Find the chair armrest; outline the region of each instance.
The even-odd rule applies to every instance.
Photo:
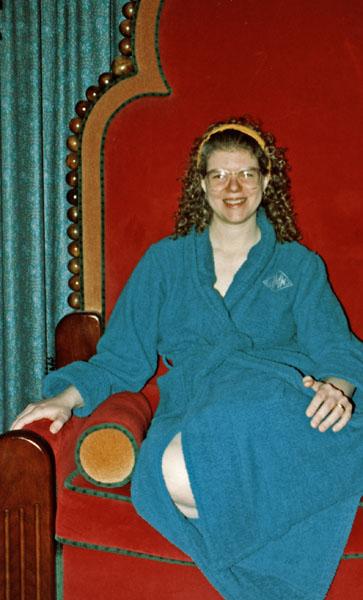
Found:
[[[55,367],[59,368],[77,360],[82,360],[87,361],[96,351],[96,346],[103,330],[102,320],[99,314],[87,312],[78,312],[65,315],[57,325],[55,334],[56,356]]]
[[[54,531],[55,509],[54,462],[52,451],[46,441],[34,432],[25,431],[10,431],[0,436],[0,510],[2,514],[0,556],[0,572],[2,576],[4,598],[42,598],[42,600],[55,600],[55,581],[54,564],[55,554]]]
[[[65,465],[70,466],[75,460],[77,469],[82,476],[93,484],[112,487],[119,487],[130,480],[140,445],[145,436],[152,417],[153,411],[145,395],[141,393],[124,392],[112,396],[98,406],[92,414],[83,418],[72,417],[65,425],[58,434],[54,435],[49,432],[49,421],[33,422],[27,429],[37,432],[49,442],[54,452],[57,464],[62,472]],[[56,328],[56,369],[77,360],[88,360],[96,351],[96,346],[103,329],[101,317],[96,313],[78,312],[65,315]],[[151,393],[153,408],[157,401],[157,392]],[[58,454],[62,455],[62,459],[58,464]],[[156,386],[149,384],[150,390]]]
[[[90,416],[80,418],[73,416],[56,435],[49,432],[49,421],[44,419],[30,424],[27,428],[43,437],[49,443],[54,453],[58,472],[60,478],[59,484],[76,467],[77,471],[88,481],[94,485],[105,487],[120,487],[124,485],[130,480],[136,461],[139,448],[146,434],[152,418],[153,412],[149,402],[143,393],[124,392],[112,395],[97,407]]]
[[[84,424],[79,433],[75,449],[75,459],[78,470],[83,477],[95,485],[111,487],[121,487],[129,481],[136,463],[137,455],[152,418],[152,409],[146,397],[142,393],[125,392],[115,394],[99,405],[91,415],[83,419]]]

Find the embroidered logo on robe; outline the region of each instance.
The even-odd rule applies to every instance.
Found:
[[[269,288],[274,291],[279,291],[293,286],[293,284],[287,275],[283,271],[278,271],[278,272],[264,280],[263,279],[263,284]]]

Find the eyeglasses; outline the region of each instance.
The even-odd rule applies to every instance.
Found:
[[[230,171],[223,169],[214,169],[207,172],[205,177],[210,188],[216,190],[223,189],[229,185],[231,180],[232,175],[236,178],[239,184],[251,189],[257,187],[260,181],[261,171],[257,168],[250,168],[252,169],[241,170],[237,172],[235,171]]]

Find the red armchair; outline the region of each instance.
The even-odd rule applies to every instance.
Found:
[[[281,133],[280,145],[289,144],[297,211],[306,243],[321,253],[330,265],[332,279],[357,332],[363,332],[359,296],[349,281],[358,281],[360,229],[351,224],[360,222],[360,190],[351,185],[342,203],[331,173],[348,171],[359,182],[358,137],[349,129],[349,153],[342,155],[341,148],[347,145],[346,125],[360,115],[360,83],[353,78],[348,52],[331,56],[326,48],[342,47],[348,38],[355,49],[362,42],[361,21],[353,11],[347,16],[338,2],[324,0],[313,20],[302,10],[304,4],[286,6],[280,15],[274,3],[228,2],[193,3],[192,13],[181,0],[145,0],[125,5],[122,29],[127,43],[130,29],[135,29],[133,46],[124,42],[110,72],[100,75],[99,86],[87,89],[87,100],[76,104],[80,132],[68,137],[68,148],[80,161],[80,178],[70,177],[73,186],[68,195],[70,204],[70,306],[74,309],[57,330],[57,366],[91,356],[115,300],[137,260],[150,243],[171,232],[184,160],[193,138],[214,120],[247,112],[263,116],[265,124]],[[73,418],[56,437],[49,434],[47,422],[34,424],[31,432],[6,433],[0,440],[0,496],[3,518],[0,527],[0,600],[37,599],[55,598],[54,563],[57,567],[58,598],[71,599],[186,600],[220,598],[189,559],[136,515],[129,498],[128,485],[96,485],[87,478],[75,451],[79,437],[90,425],[99,424],[92,415],[88,420]],[[328,598],[332,600],[357,600],[363,596],[363,505],[360,509]],[[133,406],[140,406],[139,423],[132,435],[138,444],[157,401],[156,386],[152,380],[143,391],[151,407],[137,394]],[[127,431],[136,425],[129,414],[129,421],[117,423]],[[113,403],[109,413],[115,423],[118,410]],[[341,100],[342,81],[350,104]],[[55,502],[54,477],[57,483],[57,514],[55,523]],[[117,400],[121,407],[131,399],[125,395]],[[77,237],[80,213],[82,238]],[[344,242],[344,255],[337,247]],[[56,554],[54,530],[58,541]]]

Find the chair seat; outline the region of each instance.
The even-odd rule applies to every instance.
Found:
[[[163,537],[136,513],[130,499],[130,484],[112,488],[96,486],[85,479],[77,472],[74,451],[80,432],[84,427],[84,418],[73,417],[55,437],[49,431],[49,421],[43,421],[33,424],[31,428],[46,438],[51,445],[55,454],[57,469],[57,508],[56,537],[64,543],[77,544],[90,548],[107,549],[119,553],[154,557],[166,560],[191,564],[191,559]],[[343,555],[363,555],[363,504],[358,510],[354,524]]]
[[[137,514],[130,500],[130,488],[128,484],[122,488],[115,488],[111,489],[96,487],[87,482],[78,474],[66,478],[65,485],[58,497],[58,508],[56,526],[56,536],[58,540],[67,543],[76,543],[84,545],[89,548],[106,549],[110,551],[143,557],[152,557],[168,561],[187,563],[192,563],[191,559],[163,537]]]

